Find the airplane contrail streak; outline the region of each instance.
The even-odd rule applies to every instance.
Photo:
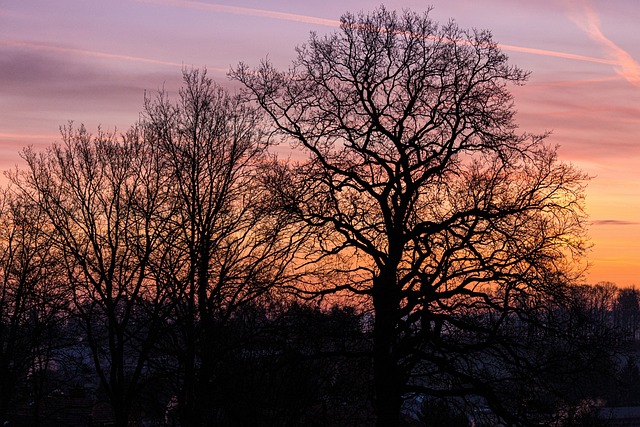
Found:
[[[68,53],[107,59],[112,59],[145,63],[163,65],[183,67],[185,65],[180,63],[128,55],[74,48],[51,45],[50,44],[16,40],[9,40],[5,39],[0,41],[0,45],[30,49],[31,50],[37,50]]]
[[[600,20],[594,8],[586,1],[578,0],[574,2],[580,8],[582,13],[573,17],[574,22],[584,31],[588,34],[590,38],[602,46],[607,51],[608,56],[612,58],[611,62],[615,67],[616,73],[633,85],[640,87],[640,65],[630,54],[604,35],[601,29]]]
[[[607,48],[612,59],[594,57],[544,49],[533,48],[506,44],[497,44],[502,50],[537,55],[617,66],[616,70],[619,75],[634,84],[640,86],[640,65],[627,53],[604,36],[599,28],[599,23],[595,14],[592,9],[587,8],[586,22],[579,22],[580,26],[587,31],[592,38]],[[140,2],[192,9],[260,17],[334,27],[340,27],[340,21],[303,15],[213,3],[207,3],[195,0],[136,0]],[[1,45],[40,50],[69,53],[95,57],[178,67],[184,67],[185,63],[180,63],[149,58],[98,51],[58,46],[34,42],[11,40],[0,40]],[[218,68],[210,68],[211,70],[226,73],[228,69]]]
[[[195,0],[137,0],[141,2],[200,10],[204,10],[242,15],[256,16],[289,21],[308,23],[333,27],[340,27],[340,21],[302,15],[252,8],[232,6],[214,3],[207,3]],[[613,60],[550,50],[517,46],[505,44],[497,44],[502,50],[553,57],[611,65],[618,65],[617,61]]]
[[[327,26],[336,27],[340,27],[340,21],[303,15],[259,9],[226,5],[214,3],[208,3],[192,0],[137,0],[144,3],[149,3],[201,10],[215,11],[234,14],[263,17],[296,22],[308,23]]]
[[[603,64],[612,65],[616,65],[618,61],[607,59],[581,55],[549,50],[517,46],[499,43],[498,46],[504,50],[525,53],[544,56],[557,57],[565,59],[583,61]]]

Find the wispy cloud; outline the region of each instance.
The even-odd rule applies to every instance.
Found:
[[[603,220],[597,220],[591,221],[592,226],[593,225],[604,225],[621,226],[636,225],[640,225],[640,223],[639,222],[620,220],[609,219],[605,219]]]
[[[588,0],[573,0],[572,3],[576,12],[572,18],[577,25],[588,34],[590,38],[602,46],[605,50],[607,54],[612,60],[616,73],[634,85],[640,87],[640,64],[627,52],[607,37],[602,32],[599,16]]]
[[[24,139],[33,140],[47,140],[56,138],[60,135],[46,134],[34,134],[12,133],[0,133],[0,139],[16,139],[20,140]]]

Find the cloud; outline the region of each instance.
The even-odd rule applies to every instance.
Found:
[[[20,140],[24,139],[31,140],[49,140],[57,138],[60,135],[50,134],[35,134],[13,133],[0,133],[0,139],[15,139]]]
[[[156,87],[150,87],[150,82],[167,83],[167,90],[175,90],[179,85],[181,74],[172,68],[159,70],[154,67],[138,67],[119,69],[106,66],[72,55],[61,55],[48,50],[12,48],[0,45],[0,93],[4,94],[0,102],[0,141],[4,144],[6,139],[27,141],[38,135],[47,135],[61,124],[71,119],[91,125],[103,123],[107,126],[116,125],[121,128],[127,127],[136,120],[142,107],[145,90],[153,91]],[[27,135],[21,138],[18,134]]]
[[[573,0],[574,8],[580,10],[572,18],[577,25],[588,34],[590,38],[602,46],[612,60],[616,73],[634,85],[640,87],[640,64],[627,52],[611,40],[605,36],[601,29],[600,19],[595,10],[586,0]]]
[[[174,76],[180,76],[176,68],[185,66],[184,64],[126,55],[72,48],[44,43],[0,39],[0,90],[7,98],[11,97],[12,108],[7,107],[8,103],[0,103],[0,113],[4,115],[13,115],[21,110],[29,111],[29,116],[47,111],[65,112],[70,111],[83,113],[89,111],[88,104],[97,110],[99,104],[111,107],[115,112],[120,108],[117,103],[135,100],[138,105],[142,105],[142,97],[145,90],[154,90],[149,85],[149,81],[161,82],[174,80]],[[150,67],[137,66],[133,68],[119,69],[112,66],[113,60],[150,64]],[[107,59],[109,63],[105,67],[90,58]],[[227,72],[227,69],[208,68],[209,70]],[[168,68],[160,68],[153,65],[168,65]],[[3,116],[0,120],[0,126],[7,118]]]
[[[605,225],[621,226],[636,225],[640,225],[640,222],[628,221],[622,220],[606,219],[604,220],[597,220],[591,221],[590,225],[596,225],[600,226]]]
[[[0,47],[0,89],[5,95],[15,97],[15,102],[24,102],[28,99],[32,99],[62,105],[67,102],[72,103],[80,93],[88,97],[92,95],[103,99],[116,95],[115,88],[130,85],[133,80],[131,76],[127,76],[112,69],[106,69],[90,62],[80,61],[73,56],[57,55],[50,50],[9,48]],[[107,89],[99,92],[100,87]]]

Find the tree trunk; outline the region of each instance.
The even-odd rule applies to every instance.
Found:
[[[195,305],[191,296],[190,304],[185,315],[184,344],[184,349],[177,354],[178,359],[183,365],[184,372],[181,376],[179,372],[177,380],[179,384],[178,395],[178,410],[180,425],[185,426],[197,426],[198,420],[196,396],[197,370],[196,354],[197,336],[195,321],[196,316],[195,311]]]
[[[178,416],[180,421],[180,425],[186,426],[191,425],[197,425],[196,421],[197,417],[196,413],[195,394],[194,390],[195,376],[193,366],[185,366],[185,372],[182,379],[183,383],[179,391],[178,402]]]
[[[114,427],[128,427],[129,417],[129,403],[123,392],[121,395],[115,396],[112,399],[111,403],[114,420]]]
[[[373,334],[373,347],[374,385],[375,397],[374,406],[377,418],[376,426],[383,427],[395,426],[399,424],[400,410],[402,402],[402,384],[395,346],[396,318],[398,307],[397,291],[395,287],[395,274],[381,275],[374,280],[373,291],[373,300],[375,312],[375,318]]]

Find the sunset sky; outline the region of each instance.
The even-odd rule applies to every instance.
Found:
[[[18,151],[29,144],[40,148],[59,140],[58,128],[70,119],[89,128],[125,129],[136,121],[141,110],[145,90],[152,92],[163,86],[173,95],[180,83],[182,66],[207,67],[211,77],[233,89],[226,76],[227,69],[241,61],[255,66],[265,55],[280,68],[287,67],[294,55],[294,47],[307,41],[310,30],[321,34],[335,30],[341,13],[371,10],[380,3],[342,0],[298,1],[243,0],[218,4],[208,0],[19,0],[0,0],[0,170],[22,165]],[[593,247],[588,256],[590,266],[587,282],[611,281],[621,286],[640,285],[640,35],[638,31],[640,0],[548,0],[526,1],[496,0],[396,0],[383,3],[388,9],[424,11],[430,3],[434,8],[430,15],[442,24],[453,18],[464,28],[489,29],[515,65],[533,72],[528,85],[513,89],[521,130],[536,133],[553,131],[549,143],[560,145],[560,158],[577,166],[593,177],[587,189],[589,232]]]

